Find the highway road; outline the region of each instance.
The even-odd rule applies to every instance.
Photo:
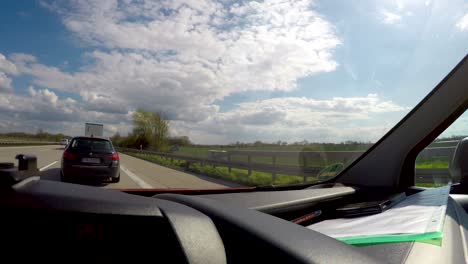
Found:
[[[95,185],[104,188],[115,188],[119,189],[136,188],[142,188],[146,189],[157,188],[178,188],[201,189],[207,189],[233,187],[238,187],[239,185],[204,176],[190,174],[165,167],[120,153],[119,152],[120,159],[121,179],[119,183],[99,184]],[[16,154],[29,154],[36,155],[41,178],[47,180],[60,181],[60,161],[64,150],[64,146],[52,145],[47,146],[29,146],[7,147],[0,147],[0,162],[14,162],[17,166]]]

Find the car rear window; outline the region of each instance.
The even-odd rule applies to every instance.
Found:
[[[106,140],[96,139],[90,139],[80,138],[78,139],[74,139],[72,143],[71,144],[70,148],[76,150],[94,151],[97,152],[108,152],[113,151],[113,148],[110,142]]]

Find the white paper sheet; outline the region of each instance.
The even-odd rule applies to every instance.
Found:
[[[450,187],[445,185],[444,187],[428,189],[410,196],[393,207],[382,213],[368,216],[353,218],[343,218],[324,221],[308,226],[309,228],[332,237],[338,238],[349,237],[397,234],[418,234],[441,231],[445,217],[447,203]]]

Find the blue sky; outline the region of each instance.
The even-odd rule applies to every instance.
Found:
[[[228,143],[238,141],[298,141],[302,140],[339,142],[346,140],[375,141],[387,131],[427,94],[468,52],[468,5],[466,1],[309,1],[276,0],[217,3],[213,1],[115,1],[4,1],[0,10],[0,118],[0,132],[44,130],[79,135],[85,122],[103,122],[108,135],[118,132],[124,135],[131,130],[131,113],[139,107],[164,113],[171,121],[171,134],[187,135],[197,143]]]
[[[376,1],[361,1],[357,4],[351,1],[318,1],[316,9],[329,21],[333,23],[343,43],[335,49],[334,58],[341,65],[333,72],[298,80],[302,89],[298,89],[294,92],[270,94],[262,96],[304,96],[324,99],[336,96],[364,96],[370,93],[380,94],[409,106],[413,106],[449,72],[463,57],[467,52],[468,34],[454,27],[458,16],[463,16],[463,11],[458,5],[429,8],[424,8],[424,1],[420,1],[422,6],[410,9],[413,14],[402,22],[396,22],[392,24],[379,23],[378,11],[380,7],[376,5]],[[390,1],[386,1],[388,8],[399,9]],[[444,14],[459,14],[449,19]]]
[[[82,54],[88,50],[87,47],[79,45],[63,25],[59,17],[55,15],[41,5],[39,1],[4,1],[0,13],[0,31],[4,37],[4,41],[0,41],[0,52],[6,56],[9,54],[18,53],[32,54],[40,60],[43,64],[55,66],[67,71],[72,71],[78,69],[83,62],[82,58]],[[27,89],[31,82],[29,76],[23,76],[14,77],[15,92],[22,93],[26,93]],[[56,93],[61,94],[61,90]]]

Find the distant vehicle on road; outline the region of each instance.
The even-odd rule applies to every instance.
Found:
[[[67,146],[69,142],[69,140],[67,139],[63,139],[60,141],[60,145],[62,145]]]
[[[85,137],[103,137],[103,124],[87,123],[85,125]]]
[[[110,140],[102,138],[92,137],[74,137],[66,148],[63,154],[61,166],[61,181],[84,180],[98,180],[104,182],[118,183],[120,179],[120,168],[119,155],[115,150]]]
[[[179,150],[179,146],[177,145],[175,145],[171,147],[170,152],[174,152]]]

